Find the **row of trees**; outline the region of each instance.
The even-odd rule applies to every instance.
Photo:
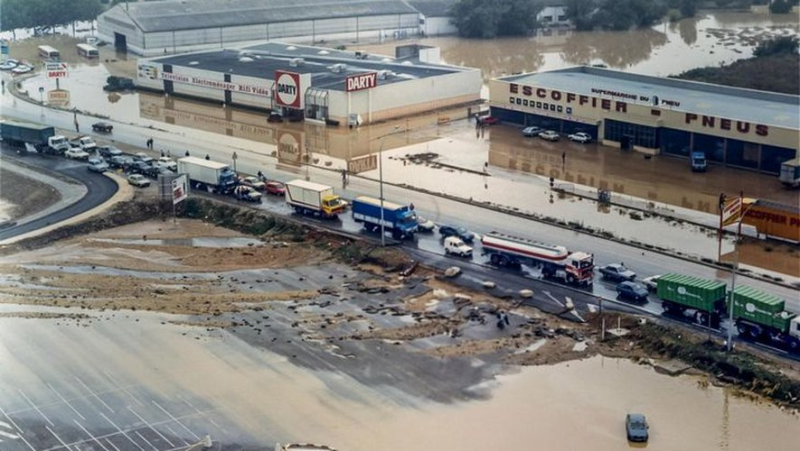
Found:
[[[94,20],[104,9],[99,0],[2,0],[2,7],[0,7],[0,31],[13,31],[17,29],[31,28],[43,32],[58,26],[66,25],[79,21]]]
[[[625,30],[637,27],[649,27],[661,20],[668,12],[670,5],[666,0],[566,0],[567,14],[578,30],[604,29]]]
[[[461,0],[452,6],[451,12],[454,24],[457,28],[460,36],[472,38],[492,38],[500,36],[524,36],[533,34],[537,27],[536,17],[543,7],[538,0]]]

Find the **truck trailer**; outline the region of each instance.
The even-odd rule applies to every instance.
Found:
[[[665,313],[681,316],[690,313],[697,324],[713,328],[719,328],[721,317],[726,313],[726,287],[725,283],[713,280],[708,280],[674,273],[662,275],[657,282],[657,295],[662,301],[662,307]]]
[[[800,185],[800,158],[796,158],[782,163],[779,176],[780,181],[785,187],[796,188]]]
[[[66,137],[60,135],[56,135],[54,127],[50,126],[17,121],[5,120],[0,123],[0,137],[8,144],[14,147],[25,147],[43,153],[62,154],[71,147]]]
[[[767,341],[775,345],[782,346],[793,352],[800,352],[800,319],[797,314],[786,311],[784,300],[751,287],[739,286],[732,292],[733,314],[738,334],[742,337],[758,340]]]
[[[297,213],[301,214],[317,216],[325,218],[334,218],[344,211],[346,204],[339,196],[335,195],[332,187],[299,179],[296,179],[285,184],[285,195],[286,203],[293,208]]]
[[[191,188],[201,190],[205,190],[211,193],[229,194],[236,186],[236,182],[237,178],[235,172],[226,164],[194,157],[186,157],[178,159],[178,173],[182,173],[187,174],[189,179]]]
[[[363,223],[365,229],[372,232],[379,232],[382,224],[385,230],[392,233],[394,239],[412,238],[417,231],[418,227],[416,218],[416,214],[408,205],[401,205],[385,201],[383,203],[383,224],[381,221],[381,200],[361,195],[352,201],[352,217],[357,222]]]
[[[593,282],[594,272],[594,255],[584,252],[571,252],[562,246],[543,243],[507,235],[496,232],[490,232],[482,237],[481,242],[484,255],[489,255],[491,263],[500,266],[518,266],[525,264],[532,266],[541,266],[544,278],[556,279],[570,284],[590,286]]]

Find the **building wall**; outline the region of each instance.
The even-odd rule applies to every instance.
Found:
[[[466,70],[449,74],[382,85],[380,78],[376,88],[348,93],[331,91],[329,115],[333,118],[347,118],[349,114],[360,114],[365,123],[374,122],[391,117],[397,117],[443,107],[479,100],[482,83],[480,70]]]
[[[545,6],[537,16],[537,21],[543,25],[567,25],[569,22],[566,17],[566,6]]]
[[[426,36],[449,35],[457,34],[457,28],[451,22],[451,17],[424,17],[424,24],[420,25],[421,30]]]

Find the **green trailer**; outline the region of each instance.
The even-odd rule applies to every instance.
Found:
[[[657,284],[657,295],[662,301],[662,306],[665,313],[683,316],[689,313],[693,315],[695,321],[699,324],[715,328],[719,326],[721,316],[725,313],[726,301],[726,285],[722,282],[673,273],[664,275],[659,278]]]
[[[800,350],[800,321],[796,314],[786,311],[784,300],[751,287],[743,286],[738,286],[732,294],[734,318],[739,335],[746,338],[767,340],[775,344],[782,344],[794,351]]]

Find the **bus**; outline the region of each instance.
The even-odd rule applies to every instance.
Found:
[[[78,55],[91,59],[92,58],[99,58],[99,53],[98,49],[88,44],[79,43],[81,44],[77,44],[77,51]]]
[[[46,59],[50,59],[57,60],[60,58],[60,54],[58,50],[50,46],[43,45],[38,47],[39,56]]]

